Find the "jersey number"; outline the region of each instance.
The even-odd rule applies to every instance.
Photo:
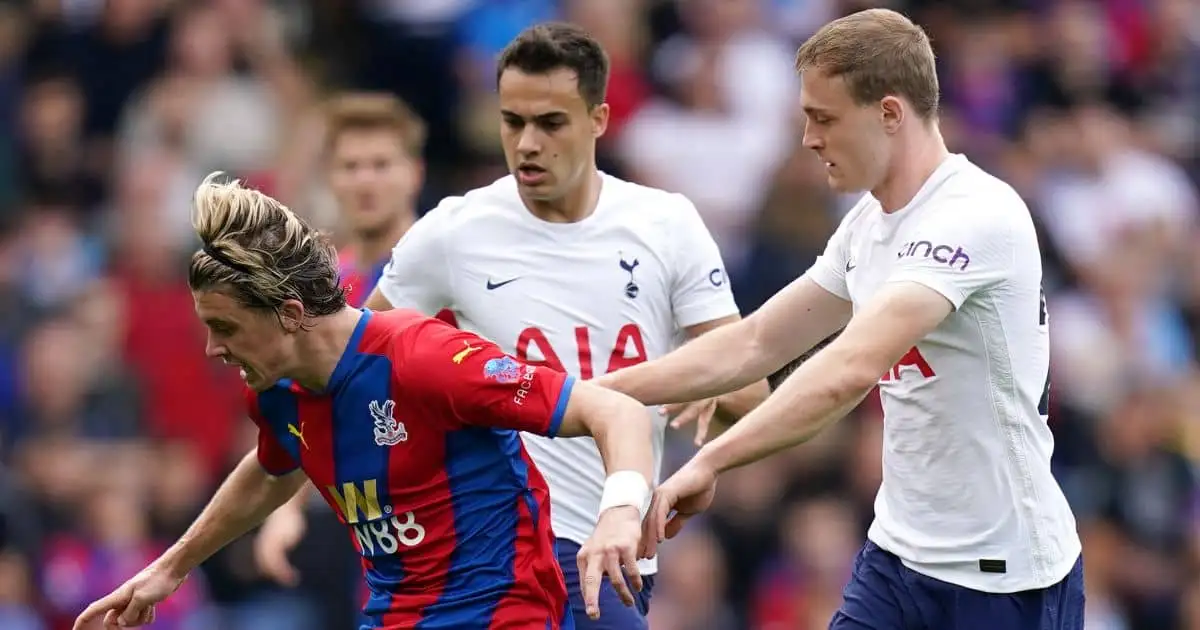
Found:
[[[401,546],[413,547],[419,544],[425,539],[426,531],[415,519],[413,512],[409,511],[402,515],[365,523],[354,525],[353,530],[361,549],[362,556],[390,555],[395,554]]]
[[[517,359],[531,365],[543,365],[559,372],[568,372],[546,336],[539,328],[529,327],[520,332],[515,347]],[[644,340],[639,327],[635,324],[630,323],[623,326],[619,331],[609,357],[605,374],[647,361]],[[584,326],[574,328],[580,379],[587,380],[594,377],[589,329]],[[531,346],[535,346],[543,358],[531,360],[528,355]]]
[[[1043,416],[1048,416],[1049,408],[1050,380],[1049,369],[1044,387],[1038,406],[1038,413]],[[1046,326],[1048,321],[1047,303],[1044,289],[1040,289],[1039,306],[1039,326]]]

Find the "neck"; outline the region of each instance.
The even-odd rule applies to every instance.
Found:
[[[522,196],[522,200],[529,211],[536,217],[544,221],[555,223],[572,223],[580,221],[588,217],[594,212],[598,199],[602,183],[599,172],[592,166],[580,185],[575,187],[562,197],[554,200],[534,200]]]
[[[394,222],[385,229],[374,233],[356,234],[352,243],[352,250],[360,268],[370,268],[387,258],[394,247],[415,222],[414,214],[410,211],[406,211]]]
[[[895,153],[900,159],[893,158],[890,172],[881,184],[870,192],[880,203],[885,212],[893,212],[906,206],[935,171],[949,155],[948,151],[936,123],[932,122],[927,126],[920,126],[912,131]]]
[[[323,391],[327,386],[336,367],[344,354],[350,339],[362,315],[357,309],[348,306],[339,312],[328,316],[317,318],[310,328],[302,333],[297,345],[297,351],[301,365],[286,375],[307,389],[313,391]]]

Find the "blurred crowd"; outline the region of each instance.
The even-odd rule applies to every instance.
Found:
[[[423,207],[503,174],[494,97],[494,56],[520,29],[539,20],[568,19],[589,28],[611,54],[613,123],[600,148],[602,170],[690,196],[722,247],[742,311],[748,313],[810,265],[852,200],[829,192],[815,157],[801,147],[793,51],[819,25],[852,9],[886,5],[906,12],[930,31],[941,66],[944,130],[951,147],[1004,177],[1024,195],[1040,228],[1052,333],[1052,409],[1057,473],[1074,507],[1085,546],[1089,630],[1200,629],[1200,369],[1200,200],[1200,4],[1188,0],[478,0],[0,0],[0,629],[63,630],[86,604],[131,576],[183,531],[228,469],[253,445],[252,425],[241,416],[236,373],[207,360],[183,274],[194,243],[189,224],[190,192],[213,169],[237,174],[337,234],[338,218],[322,179],[320,102],[339,90],[384,90],[400,95],[429,123]],[[655,630],[799,630],[825,628],[866,530],[880,473],[881,419],[877,401],[870,401],[812,443],[723,477],[714,510],[666,547],[651,610]],[[338,630],[352,625],[357,571],[345,533],[334,531],[297,551],[305,581],[293,591],[260,578],[244,539],[210,561],[160,609],[153,628],[165,630]],[[693,453],[690,428],[671,435],[666,473]]]

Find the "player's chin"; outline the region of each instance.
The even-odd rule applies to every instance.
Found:
[[[240,372],[240,376],[248,387],[255,391],[263,391],[269,388],[274,381],[265,377],[261,372],[250,368],[243,367]]]
[[[552,200],[561,196],[558,192],[557,188],[553,183],[548,175],[531,181],[523,181],[518,177],[518,187],[525,198],[541,201],[547,201]]]
[[[832,191],[839,193],[854,193],[863,190],[862,186],[857,185],[853,182],[839,175],[830,173],[827,177],[827,182]]]

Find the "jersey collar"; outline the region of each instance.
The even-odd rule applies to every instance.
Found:
[[[348,378],[359,359],[360,354],[358,350],[364,333],[369,321],[373,314],[369,309],[359,308],[362,314],[334,370],[326,387],[326,393],[334,393],[344,381]]]

